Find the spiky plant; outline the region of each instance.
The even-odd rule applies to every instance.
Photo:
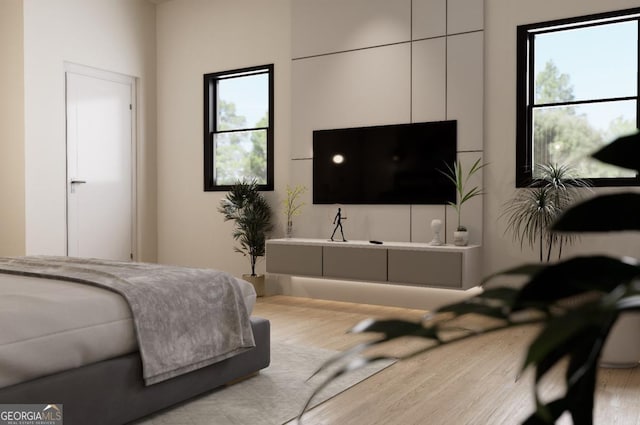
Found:
[[[265,249],[266,233],[272,229],[271,216],[271,209],[265,198],[261,194],[258,189],[258,182],[254,180],[248,182],[244,180],[236,183],[221,201],[218,211],[224,215],[224,221],[234,221],[235,226],[232,235],[234,239],[239,242],[240,247],[234,247],[235,251],[249,257],[251,266],[251,275],[256,277],[255,268],[258,257],[265,256]]]
[[[507,231],[512,232],[514,240],[519,241],[521,248],[527,243],[533,249],[537,243],[539,254],[539,260],[543,261],[546,253],[546,262],[550,261],[553,248],[558,246],[558,259],[561,259],[563,244],[572,243],[577,237],[573,235],[561,235],[549,231],[551,224],[566,210],[583,196],[580,189],[590,187],[585,180],[573,177],[573,169],[567,165],[547,164],[539,166],[536,174],[539,178],[532,183],[530,187],[518,190],[512,199],[506,203],[503,215],[507,216]]]
[[[477,186],[470,188],[467,187],[469,180],[472,176],[486,166],[486,164],[481,164],[481,158],[478,158],[473,164],[466,175],[460,161],[456,161],[452,167],[448,164],[446,164],[446,171],[441,171],[454,185],[456,189],[457,202],[448,202],[455,210],[457,214],[457,231],[466,231],[467,229],[461,225],[461,213],[463,204],[473,198],[482,195],[483,193],[482,189]]]

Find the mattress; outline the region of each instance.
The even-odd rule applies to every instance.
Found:
[[[127,302],[118,293],[88,285],[56,280],[0,274],[0,344],[0,388],[61,371],[108,359],[136,351],[137,345],[132,316]],[[249,315],[255,303],[255,291],[250,284],[239,279]]]

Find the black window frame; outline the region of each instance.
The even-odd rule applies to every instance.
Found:
[[[205,74],[203,78],[204,86],[204,191],[229,191],[233,185],[219,185],[215,183],[214,168],[214,135],[218,133],[226,133],[253,130],[266,130],[267,140],[266,164],[267,170],[267,184],[259,184],[258,189],[262,191],[274,191],[274,64],[268,64]],[[268,117],[269,123],[267,127],[248,127],[240,129],[217,131],[217,83],[221,80],[263,74],[268,74],[269,93],[268,98]]]
[[[588,27],[620,22],[636,21],[638,25],[638,54],[636,66],[637,82],[636,95],[631,97],[609,98],[601,98],[600,102],[609,101],[636,99],[636,127],[640,128],[640,7],[621,10],[523,25],[517,26],[517,55],[516,76],[517,80],[516,95],[516,167],[515,180],[517,188],[527,187],[536,183],[533,174],[532,154],[533,148],[533,116],[535,93],[535,77],[534,72],[535,48],[534,35],[571,29]],[[640,173],[634,177],[590,178],[586,180],[596,187],[640,186]],[[543,106],[555,106],[587,104],[597,103],[597,100],[577,101],[547,104]]]

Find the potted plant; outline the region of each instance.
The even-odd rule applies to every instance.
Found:
[[[592,425],[597,372],[606,342],[615,327],[631,313],[640,311],[640,260],[627,257],[593,255],[576,257],[554,263],[525,264],[488,277],[483,283],[484,292],[464,301],[439,308],[428,320],[415,321],[397,320],[366,320],[352,329],[353,333],[372,332],[378,336],[358,345],[333,358],[322,366],[321,371],[340,361],[341,366],[315,390],[310,400],[332,380],[350,371],[358,369],[373,361],[398,357],[386,355],[377,350],[371,356],[359,357],[366,349],[406,336],[428,339],[430,344],[402,356],[400,360],[411,358],[439,347],[487,333],[534,324],[539,325],[540,331],[529,345],[522,369],[535,369],[535,409],[525,424],[554,424],[566,411],[575,424]],[[640,231],[640,192],[620,192],[597,196],[570,207],[552,224],[551,231],[573,233],[588,232]],[[640,172],[640,132],[617,139],[591,156],[601,161]],[[555,399],[544,398],[541,392],[541,383],[554,368],[564,366],[564,393]],[[527,282],[520,288],[487,286],[495,276],[515,276],[527,276]],[[468,315],[480,315],[492,320],[485,328],[472,327],[462,332],[464,326],[459,322],[452,323],[452,319],[462,319]],[[632,327],[625,339],[638,345],[637,327]],[[633,354],[635,366],[640,359],[640,351]]]
[[[259,297],[264,295],[264,275],[256,275],[255,268],[257,259],[265,255],[265,247],[266,233],[272,229],[271,216],[271,208],[258,189],[258,182],[254,180],[248,182],[243,180],[233,185],[231,189],[222,200],[218,209],[224,215],[224,221],[234,221],[233,239],[239,242],[239,246],[234,247],[235,251],[249,257],[251,268],[251,274],[242,277],[253,284]]]
[[[470,178],[476,173],[483,168],[487,164],[481,164],[481,158],[478,158],[473,164],[466,175],[461,164],[460,160],[456,161],[452,168],[449,164],[445,164],[448,170],[442,172],[454,185],[456,189],[457,202],[448,202],[455,210],[457,214],[457,226],[454,235],[454,244],[460,246],[466,246],[468,243],[468,231],[466,227],[461,224],[461,213],[463,204],[473,198],[483,194],[482,189],[478,186],[468,189],[467,186]]]
[[[287,194],[286,198],[282,201],[283,209],[286,216],[286,220],[285,238],[291,238],[293,233],[293,217],[300,215],[305,204],[304,202],[301,202],[297,199],[308,190],[304,185],[297,185],[294,187],[287,185],[286,190]]]
[[[507,231],[512,231],[514,240],[520,241],[521,248],[526,242],[533,248],[537,243],[539,248],[539,260],[543,261],[546,250],[546,262],[550,261],[553,248],[557,246],[558,259],[561,259],[563,244],[571,243],[576,239],[574,235],[557,234],[550,230],[551,224],[566,210],[582,196],[581,189],[590,187],[587,181],[573,177],[574,170],[568,165],[547,164],[539,167],[537,175],[540,176],[527,188],[519,189],[511,200],[507,202],[503,215],[507,216]]]

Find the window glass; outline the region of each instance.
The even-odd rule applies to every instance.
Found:
[[[233,78],[222,79],[218,82],[217,117],[218,131],[225,130],[252,128],[268,125],[269,99],[268,74],[260,74]]]
[[[636,101],[616,101],[568,106],[559,106],[536,108],[533,113],[534,134],[533,141],[533,163],[538,164],[568,164],[572,166],[579,176],[592,178],[621,177],[635,177],[634,171],[611,166],[590,158],[589,155],[619,136],[631,133],[635,130]],[[539,166],[533,169],[534,178],[538,178]]]
[[[273,190],[273,64],[259,67],[210,74],[204,75],[205,87],[205,160],[204,164],[205,190],[227,190],[233,185],[242,180],[255,180],[261,190]]]
[[[252,131],[239,131],[227,133],[219,133],[214,136],[214,155],[216,159],[215,180],[218,185],[232,185],[238,181],[244,179],[251,180],[255,179],[259,185],[267,184],[266,155],[266,130],[254,130]]]
[[[633,21],[617,23],[543,33],[535,36],[535,51],[536,103],[575,100],[588,100],[600,98],[612,98],[636,95],[637,89],[637,23]],[[555,83],[548,78],[564,76],[563,81],[557,82],[566,90],[561,93],[554,93],[549,86]],[[559,95],[558,99],[553,99],[553,94]]]
[[[574,168],[577,177],[589,179],[597,186],[609,186],[639,184],[634,170],[627,170],[604,164],[590,157],[592,153],[620,136],[632,133],[638,128],[638,43],[639,9],[522,26],[518,27],[518,65],[516,185],[525,187],[538,177],[537,173],[541,165],[568,165]]]

